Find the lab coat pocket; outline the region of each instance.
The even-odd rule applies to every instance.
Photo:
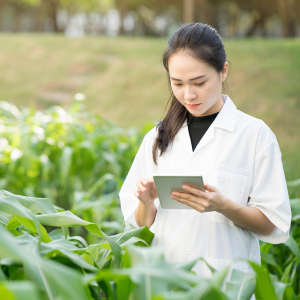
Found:
[[[241,204],[246,205],[244,196],[245,192],[247,186],[248,176],[243,174],[226,170],[216,169],[211,169],[208,175],[208,179],[207,183],[214,186],[225,196],[233,201]],[[210,212],[206,212],[206,214],[211,221],[214,222],[226,223],[227,224],[234,225],[234,223],[222,214],[215,211]]]

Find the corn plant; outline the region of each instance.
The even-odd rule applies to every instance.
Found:
[[[125,130],[96,115],[82,111],[80,104],[76,101],[68,112],[59,107],[52,107],[42,113],[25,107],[20,110],[12,104],[1,101],[0,106],[0,187],[10,191],[3,190],[0,196],[0,299],[125,299],[249,299],[254,291],[257,299],[300,299],[299,250],[300,230],[298,224],[300,217],[300,199],[295,198],[300,185],[300,179],[288,182],[291,206],[293,215],[289,240],[283,244],[275,245],[260,241],[262,263],[261,267],[249,261],[255,273],[247,274],[234,269],[225,285],[224,281],[230,266],[218,271],[209,266],[213,274],[212,278],[198,278],[191,270],[197,260],[183,264],[169,264],[164,261],[162,249],[150,246],[154,235],[146,227],[136,228],[130,225],[125,228],[118,198],[118,193],[145,133],[153,127],[155,123],[146,123],[142,129],[132,128]]]
[[[0,197],[0,263],[0,299],[33,300],[47,299],[54,300],[112,299],[116,300],[185,299],[249,299],[254,292],[261,299],[293,299],[291,298],[280,298],[282,291],[286,291],[286,284],[273,279],[273,284],[267,271],[254,263],[249,261],[255,271],[253,275],[233,269],[230,278],[222,289],[225,279],[230,269],[231,263],[221,270],[216,271],[207,263],[212,272],[212,278],[200,278],[190,271],[198,259],[186,263],[172,264],[168,263],[164,260],[163,251],[160,247],[150,247],[154,234],[146,227],[136,228],[129,224],[122,233],[110,236],[106,235],[97,224],[86,221],[69,211],[58,211],[57,207],[53,205],[49,199],[21,196],[2,190]],[[68,227],[81,226],[101,239],[100,243],[89,245],[85,239],[80,236],[70,236]]]
[[[37,197],[45,197],[58,206],[68,209],[89,221],[98,223],[109,233],[120,232],[124,226],[123,219],[119,206],[118,192],[125,178],[144,135],[148,130],[154,127],[154,123],[146,123],[143,129],[131,128],[126,130],[118,127],[100,116],[82,111],[80,104],[76,100],[68,112],[57,106],[51,107],[43,112],[25,107],[19,109],[13,104],[0,100],[0,188],[7,189],[14,193]],[[78,233],[85,234],[82,230]]]

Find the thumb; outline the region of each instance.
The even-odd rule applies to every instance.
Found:
[[[207,184],[206,182],[204,185],[204,186],[207,191],[212,192],[217,192],[218,190],[215,186]]]

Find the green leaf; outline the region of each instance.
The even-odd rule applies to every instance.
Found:
[[[46,231],[37,220],[35,215],[28,209],[21,205],[17,200],[13,199],[14,198],[8,200],[5,196],[0,196],[0,210],[11,214],[14,215],[19,222],[29,229],[39,233],[40,241],[44,241],[47,242],[51,240]]]
[[[9,219],[5,216],[1,214],[1,211],[0,214],[0,223],[1,223],[6,226],[9,222]]]
[[[186,261],[174,264],[174,267],[177,268],[182,269],[188,271],[190,271],[194,266],[199,259],[198,258],[193,260],[187,261]]]
[[[300,214],[300,199],[291,199],[290,202],[292,213],[293,218],[295,218],[297,217],[295,216]]]
[[[285,283],[289,283],[290,282],[290,278],[289,276],[291,269],[294,264],[294,263],[296,260],[296,259],[295,257],[285,269],[283,274],[281,278],[281,282]]]
[[[262,261],[263,261],[268,264],[273,266],[279,268],[278,264],[277,264],[275,259],[273,255],[269,253],[261,252],[261,257]]]
[[[93,245],[89,245],[87,248],[87,251],[90,255],[91,253],[91,255],[95,261],[97,261],[99,253],[101,248],[101,244],[97,244]]]
[[[116,281],[117,287],[117,299],[128,300],[131,292],[133,291],[134,285],[132,281],[128,278],[118,278],[114,281]]]
[[[284,300],[284,293],[286,286],[286,284],[282,282],[278,281],[274,281],[274,286],[275,292],[277,299],[278,300]]]
[[[270,277],[267,271],[252,261],[249,260],[248,262],[252,267],[256,274],[256,279],[257,284],[256,285],[255,294],[256,298],[260,299],[261,300],[276,300],[276,297],[274,288],[271,282]]]
[[[35,223],[34,219],[33,221],[29,219],[18,216],[15,218],[23,225],[29,229],[35,232],[40,234],[41,240],[46,243],[51,242],[51,239],[48,234],[45,228],[40,224],[35,224]]]
[[[118,267],[120,267],[121,259],[121,247],[110,237],[103,233],[97,225],[93,223],[87,222],[81,219],[69,211],[64,211],[64,212],[52,214],[42,215],[37,215],[36,217],[39,221],[42,224],[50,226],[66,227],[79,226],[83,226],[89,231],[95,235],[100,237],[106,239],[110,245],[112,251],[114,255]]]
[[[121,261],[121,253],[122,249],[121,248],[113,239],[102,232],[98,226],[99,225],[93,224],[88,224],[90,225],[86,225],[85,228],[92,233],[98,236],[106,239],[110,245],[111,249],[113,253],[118,267],[120,267]]]
[[[69,211],[66,211],[57,213],[50,214],[36,215],[36,217],[41,224],[50,226],[61,227],[62,227],[85,226],[92,223],[84,221]]]
[[[288,240],[287,241],[282,244],[285,244],[288,248],[289,246],[289,248],[297,258],[300,258],[299,248],[298,244],[292,236],[290,235]]]
[[[131,267],[129,268],[122,269],[118,271],[111,270],[112,274],[119,275],[128,275],[135,284],[134,293],[134,299],[151,299],[163,292],[167,292],[171,286],[182,286],[186,287],[190,285],[199,283],[199,277],[184,270],[173,267],[173,265],[166,263],[163,258],[163,249],[159,247],[147,248],[130,245],[125,248],[130,257]],[[102,276],[100,272],[98,276]]]
[[[63,152],[61,157],[60,160],[60,167],[61,165],[60,172],[60,179],[62,184],[65,185],[66,185],[70,172],[72,160],[74,149],[68,146],[67,146],[63,148]]]
[[[41,289],[45,289],[50,300],[54,300],[55,298],[65,300],[87,300],[87,298],[83,284],[82,277],[77,271],[48,259],[48,260],[43,259],[28,247],[19,246],[12,235],[0,227],[0,257],[4,257],[9,258],[16,262],[24,264],[23,265],[28,278],[29,279],[37,284]],[[53,296],[57,294],[57,298]],[[19,240],[22,240],[22,235]]]
[[[20,226],[22,224],[15,218],[17,217],[12,217],[9,221],[9,222],[6,226],[5,228],[9,230],[14,229]]]
[[[86,243],[85,239],[80,236],[71,236],[67,238],[69,239],[67,240],[75,240],[80,242],[84,245],[83,246],[87,248],[88,246],[87,241]]]
[[[2,281],[6,280],[6,276],[4,274],[2,270],[1,265],[0,266],[0,281]]]
[[[100,188],[105,182],[110,180],[115,182],[115,176],[113,174],[107,173],[104,175],[95,182],[89,189],[86,196],[89,198],[91,198],[93,194],[94,194],[96,190]]]
[[[5,190],[2,190],[2,193],[7,196],[8,199],[13,198],[17,199],[22,205],[29,209],[38,213],[46,214],[51,213],[56,213],[57,211],[56,210],[50,201],[46,198],[40,198],[30,197],[18,195],[13,194]]]
[[[62,229],[64,233],[65,239],[67,239],[69,235],[69,231],[68,227],[62,227]]]
[[[240,271],[236,269],[233,269],[231,275],[230,279],[225,284],[225,293],[227,297],[231,300],[235,300],[250,299],[255,290],[256,284],[255,274],[247,273]]]
[[[300,178],[292,181],[287,181],[287,186],[290,187],[295,187],[300,185]]]
[[[32,282],[24,281],[13,281],[9,282],[0,282],[0,291],[1,299],[10,300],[8,299],[17,300],[40,300],[40,298],[36,287]]]

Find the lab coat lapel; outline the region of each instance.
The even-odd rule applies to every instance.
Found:
[[[180,140],[190,156],[192,155],[201,148],[214,138],[214,125],[212,124],[202,138],[196,147],[194,151],[192,150],[192,146],[189,132],[188,129],[187,122],[186,119],[182,126],[178,133],[177,133]]]
[[[205,133],[201,140],[199,142],[194,150],[193,154],[194,153],[195,153],[204,146],[211,141],[214,137],[214,124],[212,123],[211,125]]]
[[[186,119],[177,134],[177,135],[179,139],[182,143],[183,145],[186,149],[188,153],[188,155],[192,155],[193,153],[191,141],[188,129],[187,123]]]

